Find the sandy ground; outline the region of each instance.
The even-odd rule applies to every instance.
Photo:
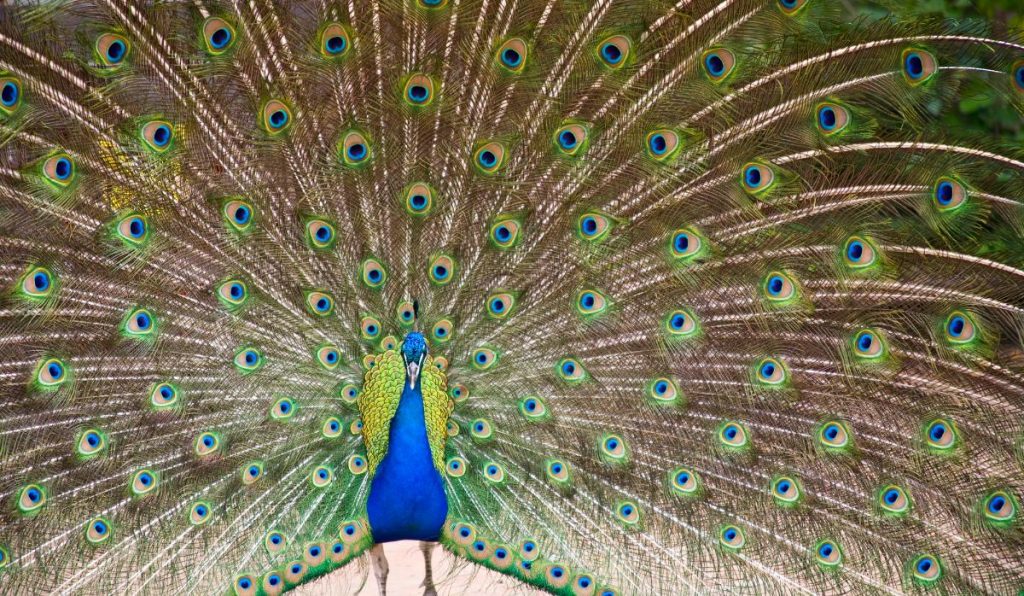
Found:
[[[435,586],[439,596],[450,596],[466,594],[484,596],[524,595],[533,596],[543,593],[523,586],[517,581],[495,572],[456,559],[437,545],[432,552],[432,564]],[[389,563],[388,596],[422,596],[424,590],[421,584],[424,578],[424,559],[417,541],[403,541],[385,544],[385,552]],[[368,555],[338,571],[299,589],[293,593],[305,596],[349,595],[378,596],[376,581],[371,569]]]

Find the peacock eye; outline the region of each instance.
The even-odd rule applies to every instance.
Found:
[[[351,44],[351,37],[346,27],[339,23],[330,23],[322,30],[320,49],[323,56],[327,58],[335,59],[343,57],[348,54]]]
[[[842,551],[839,545],[834,541],[826,539],[818,542],[814,549],[815,558],[818,563],[824,567],[838,567],[843,561]]]
[[[828,136],[836,135],[846,129],[849,124],[850,118],[849,111],[844,107],[836,103],[826,102],[818,105],[816,109],[816,124],[819,130],[823,135]]]
[[[521,38],[511,38],[504,42],[497,50],[495,54],[495,62],[510,73],[519,73],[525,68],[528,52],[527,44]]]
[[[226,52],[234,45],[236,36],[234,28],[225,20],[217,17],[211,17],[206,20],[203,26],[203,38],[205,43],[206,51],[210,54],[214,56],[220,55]]]
[[[866,329],[860,331],[854,335],[853,342],[853,351],[856,356],[862,359],[869,360],[879,359],[886,354],[887,350],[884,338],[879,332],[872,330]]]
[[[723,48],[713,48],[706,51],[703,55],[702,63],[706,74],[711,81],[715,83],[719,83],[729,77],[732,73],[736,65],[735,55],[730,50]]]
[[[422,216],[427,214],[432,210],[435,193],[433,188],[425,182],[417,182],[410,185],[405,192],[405,206],[408,213],[415,216]]]
[[[561,155],[569,157],[576,157],[582,154],[586,149],[589,143],[589,127],[582,123],[575,123],[571,122],[562,126],[555,130],[553,137],[553,143],[556,149]]]
[[[670,311],[666,316],[664,320],[665,330],[670,337],[676,339],[685,339],[692,338],[698,335],[700,331],[700,325],[699,321],[689,309],[683,308]]]
[[[474,152],[474,163],[480,173],[489,174],[494,174],[505,164],[506,158],[506,149],[503,144],[495,141],[491,141],[480,145]]]
[[[22,87],[20,79],[10,76],[0,76],[0,117],[5,117],[10,115],[20,106],[22,99]]]
[[[577,222],[577,233],[582,240],[589,242],[598,242],[602,241],[608,237],[614,227],[614,223],[611,218],[603,214],[596,212],[587,212],[580,216]]]
[[[366,286],[372,289],[378,289],[387,281],[387,274],[382,264],[377,259],[371,258],[364,260],[361,269],[361,279]]]
[[[146,147],[155,152],[160,153],[167,151],[171,147],[174,136],[174,131],[173,126],[168,122],[159,120],[156,120],[145,123],[142,127],[140,133],[142,139]]]
[[[630,55],[631,47],[631,40],[627,37],[623,35],[615,35],[605,39],[597,44],[597,50],[598,56],[602,64],[614,70],[622,67],[627,62]]]
[[[809,0],[778,0],[779,7],[784,14],[791,16],[798,12],[807,4]]]
[[[490,239],[493,245],[500,250],[506,250],[511,248],[518,244],[520,237],[521,225],[518,220],[506,217],[498,220],[493,223],[490,229]]]
[[[576,358],[570,357],[564,357],[556,363],[556,371],[559,377],[564,381],[571,384],[575,384],[583,381],[588,377],[587,372],[583,366]]]
[[[491,368],[498,362],[498,354],[492,349],[486,347],[475,349],[471,356],[471,365],[477,370],[483,371]]]
[[[741,549],[745,543],[745,537],[743,531],[737,526],[728,525],[722,527],[719,532],[719,541],[721,545],[729,550],[735,551]]]
[[[417,73],[410,76],[405,84],[404,93],[404,99],[409,105],[416,106],[426,106],[433,102],[434,96],[434,84],[431,78],[425,74]]]
[[[307,293],[306,298],[306,305],[310,312],[315,315],[324,317],[332,314],[334,310],[334,300],[333,296],[326,292],[320,291],[312,291]]]
[[[763,163],[752,162],[743,166],[741,173],[741,180],[743,188],[752,195],[757,196],[761,196],[774,186],[776,179],[775,170],[770,166]]]
[[[42,174],[49,182],[59,188],[66,187],[72,183],[75,177],[76,170],[75,163],[70,156],[65,153],[57,153],[44,160],[42,166]]]
[[[931,79],[936,73],[938,69],[938,65],[935,58],[931,53],[921,49],[913,48],[907,48],[902,53],[902,70],[905,80],[913,86],[920,85]]]
[[[350,130],[343,135],[338,147],[339,154],[341,158],[343,165],[350,167],[357,167],[366,163],[369,159],[371,155],[370,145],[368,139],[362,132],[355,130]]]
[[[956,210],[966,203],[969,195],[967,189],[961,182],[949,177],[941,177],[937,181],[933,189],[932,196],[933,201],[938,211],[943,212],[951,212]]]
[[[430,276],[431,282],[437,285],[446,285],[454,278],[457,265],[455,259],[446,255],[438,255],[428,264],[428,271]]]
[[[942,575],[942,565],[938,558],[929,554],[924,554],[916,557],[909,563],[909,567],[912,572],[914,580],[921,584],[926,585],[932,584],[938,581]]]
[[[487,312],[490,317],[496,319],[504,319],[511,313],[515,306],[516,301],[514,296],[510,293],[506,292],[497,292],[489,296],[486,300]]]
[[[252,223],[254,218],[254,209],[251,203],[242,199],[225,200],[223,211],[223,217],[228,226],[228,229],[237,232],[244,232],[250,229]]]

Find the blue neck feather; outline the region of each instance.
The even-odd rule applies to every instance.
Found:
[[[388,451],[377,469],[371,485],[367,506],[369,522],[375,543],[380,543],[406,539],[436,541],[447,516],[448,505],[443,480],[434,466],[426,432],[421,387],[418,379],[413,389],[405,382],[398,409],[390,427]]]

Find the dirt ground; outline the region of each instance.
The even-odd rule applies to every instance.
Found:
[[[435,585],[439,596],[471,595],[476,596],[539,595],[543,592],[521,587],[517,581],[497,573],[456,559],[438,546],[433,549],[432,562]],[[385,552],[389,563],[388,596],[423,596],[424,560],[417,541],[403,541],[385,544]],[[365,556],[359,561],[293,592],[302,596],[352,595],[377,596],[378,590],[369,562],[369,558]]]

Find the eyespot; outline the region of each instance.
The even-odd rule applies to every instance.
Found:
[[[611,69],[619,69],[628,61],[631,49],[631,42],[629,38],[623,35],[614,35],[600,42],[597,46],[597,54],[602,64]]]
[[[317,362],[327,370],[333,370],[340,364],[341,360],[340,353],[336,346],[330,345],[323,345],[317,349],[316,354]]]
[[[780,360],[773,358],[765,358],[756,363],[754,369],[754,374],[756,381],[763,385],[778,386],[785,384],[788,380],[789,375],[785,364]]]
[[[519,553],[521,558],[526,561],[534,561],[540,556],[540,548],[534,540],[528,539],[522,542],[519,548]]]
[[[1024,92],[1024,60],[1019,60],[1011,66],[1010,73],[1014,88],[1018,92]]]
[[[408,301],[405,301],[398,304],[396,308],[396,319],[404,326],[408,326],[415,322],[416,316],[415,309],[413,303]]]
[[[362,539],[366,534],[366,529],[363,521],[350,521],[342,523],[339,528],[339,533],[341,540],[347,544],[352,544]]]
[[[936,452],[947,452],[958,446],[958,430],[955,424],[951,420],[944,418],[937,418],[927,422],[924,427],[924,434],[927,447]]]
[[[712,82],[717,83],[722,82],[732,74],[736,65],[736,59],[734,54],[730,50],[723,48],[713,48],[706,51],[703,55],[702,62],[705,73]]]
[[[367,340],[375,340],[380,334],[382,326],[379,320],[372,316],[365,316],[361,319],[360,328],[362,337]]]
[[[910,564],[910,568],[912,572],[914,580],[923,584],[931,584],[936,582],[942,577],[942,566],[940,560],[933,555],[927,554],[922,554],[913,559]]]
[[[590,242],[599,242],[604,240],[610,233],[614,226],[610,218],[598,212],[587,212],[580,216],[577,222],[577,233],[582,240]]]
[[[270,409],[270,415],[272,419],[281,421],[290,419],[294,416],[297,409],[295,401],[291,398],[287,397],[280,397],[273,403]]]
[[[230,279],[221,283],[217,289],[217,296],[221,303],[229,309],[233,309],[244,304],[248,297],[248,292],[247,285],[242,281],[238,279]]]
[[[481,468],[484,478],[492,483],[497,484],[503,483],[505,479],[505,472],[502,466],[496,462],[490,461],[483,464]]]
[[[417,182],[410,185],[405,192],[405,206],[408,213],[415,216],[422,216],[427,214],[431,211],[435,192],[431,186],[423,182]]]
[[[493,553],[488,563],[493,566],[499,571],[506,570],[514,563],[514,559],[510,550],[507,546],[499,544],[495,546]]]
[[[706,245],[705,240],[699,232],[692,228],[687,227],[675,230],[669,237],[669,248],[671,258],[677,262],[688,263],[698,258],[706,253]]]
[[[668,475],[668,485],[672,494],[677,496],[688,497],[696,495],[700,492],[701,480],[698,474],[690,468],[677,468],[670,471]]]
[[[470,423],[470,434],[474,439],[483,440],[490,439],[493,434],[493,428],[491,424],[487,419],[479,418]]]
[[[251,347],[240,349],[236,354],[233,361],[235,365],[241,373],[246,374],[258,370],[264,363],[264,357],[260,351]]]
[[[334,310],[334,299],[330,294],[320,291],[312,291],[307,293],[306,298],[306,305],[310,312],[318,316],[328,316],[332,314]]]
[[[149,226],[145,217],[133,214],[129,214],[120,219],[115,227],[118,237],[128,246],[134,248],[141,247],[147,240],[149,236]]]
[[[344,165],[352,167],[358,166],[367,162],[371,154],[370,145],[366,137],[359,131],[352,130],[344,134],[339,145],[339,153]]]
[[[156,152],[161,153],[166,151],[172,146],[172,142],[174,138],[174,127],[168,122],[160,120],[155,120],[145,123],[141,128],[140,135],[146,147]]]
[[[722,546],[729,550],[737,551],[743,547],[745,543],[745,537],[743,532],[739,527],[731,525],[726,525],[721,528],[719,532],[719,541]]]
[[[2,76],[0,79],[0,115],[6,116],[11,114],[20,106],[22,99],[22,85],[18,78],[10,76]]]
[[[982,508],[985,518],[990,522],[999,525],[1007,525],[1011,523],[1015,520],[1017,513],[1017,506],[1016,499],[1007,490],[997,490],[988,494],[982,501]]]
[[[950,212],[956,210],[965,204],[969,195],[965,186],[955,179],[948,177],[940,177],[933,188],[933,200],[936,207],[940,212]]]
[[[828,136],[836,135],[846,129],[849,124],[850,118],[849,111],[844,107],[838,104],[830,102],[822,102],[816,108],[816,124],[819,130],[823,135]]]
[[[24,514],[33,514],[39,512],[46,503],[48,498],[47,491],[42,485],[36,484],[30,484],[21,488],[18,498],[18,507],[20,512]]]
[[[79,457],[86,458],[97,455],[106,449],[107,445],[107,437],[105,433],[99,429],[93,428],[89,428],[79,433],[76,443],[76,452]]]
[[[262,581],[263,593],[269,596],[278,596],[283,593],[284,589],[285,581],[281,574],[276,571],[272,571],[265,574]]]
[[[205,431],[198,435],[195,442],[194,449],[197,456],[202,457],[208,456],[216,453],[220,450],[221,444],[220,437],[215,432]]]
[[[810,0],[779,0],[779,6],[783,13],[792,16],[802,9]]]
[[[327,250],[333,248],[336,242],[336,234],[334,226],[326,220],[317,218],[308,221],[305,228],[307,244],[312,248],[320,250]]]
[[[280,531],[272,530],[265,535],[264,544],[267,550],[272,554],[276,554],[283,551],[287,546],[287,539]]]
[[[340,58],[348,54],[351,44],[351,38],[345,26],[339,23],[331,23],[325,27],[321,35],[321,41],[320,48],[321,52],[325,57],[332,58]]]
[[[568,583],[570,574],[568,570],[564,567],[554,563],[552,563],[545,566],[545,578],[549,584],[561,593],[561,589],[565,587]]]
[[[910,498],[904,489],[894,484],[884,485],[879,491],[877,501],[879,506],[884,513],[896,515],[901,515],[905,514],[910,510],[911,504]]]
[[[584,289],[578,293],[574,302],[577,311],[581,316],[588,317],[595,317],[603,313],[607,310],[609,303],[605,296],[599,291],[592,289]]]
[[[324,438],[331,439],[335,438],[341,435],[342,429],[341,421],[337,417],[331,416],[325,420],[321,428],[321,433]]]
[[[453,420],[449,419],[446,423],[446,433],[448,437],[453,437],[458,436],[459,432],[459,428],[457,424]]]
[[[163,382],[155,385],[150,393],[150,403],[153,408],[159,410],[175,407],[178,403],[179,399],[179,393],[177,388],[173,385],[167,382]]]
[[[234,28],[226,21],[220,18],[212,17],[206,20],[203,26],[203,35],[206,51],[210,54],[215,56],[223,54],[227,51],[234,45],[236,36]]]
[[[307,569],[305,563],[294,561],[285,566],[285,578],[288,583],[293,584],[297,584],[301,582],[306,573]]]
[[[314,487],[321,488],[328,486],[333,480],[333,473],[331,469],[325,466],[317,466],[311,473],[310,480]]]
[[[225,201],[223,212],[224,218],[230,229],[238,232],[242,232],[246,231],[250,228],[254,218],[254,209],[251,203],[247,201],[239,199]]]
[[[778,476],[772,480],[771,487],[771,493],[776,503],[782,506],[787,506],[796,504],[800,499],[802,495],[802,490],[799,481],[795,478],[788,476]]]
[[[549,480],[557,485],[566,485],[570,480],[570,469],[567,463],[559,459],[550,459],[545,462],[545,468],[546,474]]]
[[[489,232],[491,243],[500,250],[506,250],[511,248],[518,244],[520,240],[521,225],[518,220],[510,218],[503,218],[495,221],[492,225]]]
[[[817,434],[817,438],[820,445],[824,448],[830,450],[836,450],[845,449],[849,447],[852,441],[852,434],[847,426],[844,422],[836,420],[826,422],[819,427]]]
[[[621,436],[613,434],[607,434],[599,438],[598,444],[600,457],[605,463],[614,464],[625,464],[629,459],[629,451],[626,442]]]
[[[99,64],[109,67],[116,67],[123,64],[130,50],[130,45],[127,39],[120,35],[113,33],[107,33],[98,37],[95,46],[95,56]]]
[[[622,501],[615,508],[616,517],[620,522],[629,526],[634,526],[639,524],[641,518],[639,509],[636,504],[630,501]]]
[[[35,377],[38,384],[47,389],[54,389],[62,385],[68,380],[69,372],[66,365],[62,360],[55,358],[46,358],[37,367]]]
[[[920,85],[931,79],[936,73],[938,69],[937,61],[931,53],[920,49],[909,48],[904,50],[901,55],[902,65],[902,70],[905,80],[913,86]]]
[[[205,524],[212,519],[212,507],[207,501],[198,501],[191,506],[189,513],[189,519],[192,524],[197,526]]]
[[[659,162],[666,162],[676,155],[681,146],[679,133],[671,129],[657,129],[647,134],[645,140],[645,148],[649,156]]]
[[[432,326],[431,334],[434,340],[441,343],[446,342],[450,340],[453,332],[453,323],[448,319],[443,319],[435,323],[433,327]]]
[[[352,384],[347,384],[342,387],[340,394],[343,401],[350,404],[356,403],[359,393],[358,388]]]
[[[504,145],[498,142],[491,141],[483,144],[476,149],[474,153],[473,161],[478,170],[485,174],[494,174],[504,165],[506,158],[506,149]]]
[[[261,122],[264,130],[271,134],[278,134],[287,130],[292,126],[292,111],[285,102],[280,99],[269,99],[263,106]]]
[[[244,485],[251,485],[263,477],[264,473],[264,463],[256,461],[258,462],[251,462],[242,466],[241,471],[241,477]]]
[[[449,458],[446,464],[446,472],[449,477],[461,477],[465,474],[467,465],[465,460],[462,457],[454,456]]]
[[[813,548],[815,560],[821,565],[829,568],[841,566],[843,557],[842,551],[838,543],[828,539],[820,540]]]
[[[415,106],[426,106],[433,102],[434,96],[434,84],[430,77],[424,74],[417,73],[410,76],[405,85],[403,97],[408,104]]]
[[[577,359],[570,357],[566,357],[559,360],[556,366],[556,374],[564,381],[573,384],[584,381],[588,376],[587,372],[583,366]]]
[[[673,405],[678,404],[681,398],[681,393],[677,384],[673,379],[666,377],[656,377],[647,382],[646,387],[647,396],[651,399],[653,403],[663,405]]]
[[[359,418],[355,418],[351,423],[349,427],[350,432],[353,436],[357,436],[361,435],[364,425],[363,421]]]
[[[689,309],[675,309],[666,315],[664,324],[666,332],[672,337],[678,339],[692,338],[699,334],[700,328],[699,322]]]
[[[457,404],[466,402],[469,398],[470,393],[468,389],[464,384],[456,383],[449,388],[449,395],[453,400]]]
[[[454,279],[457,269],[457,264],[454,258],[443,254],[437,256],[432,259],[428,266],[428,271],[431,282],[437,285],[446,285]]]
[[[372,289],[380,288],[385,282],[387,278],[387,274],[385,269],[379,261],[373,258],[364,259],[361,269],[361,277],[364,284]]]
[[[764,279],[762,283],[762,293],[769,302],[778,304],[787,302],[797,297],[797,285],[794,279],[785,272],[775,271],[768,274]]]
[[[842,250],[843,263],[848,267],[854,269],[861,269],[872,266],[877,262],[878,252],[872,242],[865,238],[858,236],[852,236],[845,243]]]
[[[948,315],[945,321],[944,327],[946,339],[949,343],[956,345],[961,345],[969,343],[977,337],[977,327],[971,315],[964,311],[956,310]]]
[[[73,182],[76,172],[76,167],[74,162],[68,154],[64,153],[59,153],[49,157],[43,162],[42,169],[42,173],[49,182],[59,187],[67,187]]]
[[[490,295],[486,300],[487,312],[491,318],[500,319],[506,318],[512,311],[515,305],[515,299],[512,294],[505,292],[498,292]]]
[[[103,517],[97,517],[88,521],[85,526],[85,536],[88,543],[92,545],[98,545],[106,543],[112,537],[112,530],[109,520]]]
[[[447,5],[448,0],[417,0],[418,5],[422,8],[427,9],[438,9],[442,8]]]
[[[235,578],[233,585],[233,590],[234,596],[255,596],[257,592],[255,587],[256,583],[254,579],[251,575],[242,575]]]
[[[306,546],[303,553],[304,562],[311,567],[315,567],[321,564],[326,558],[327,554],[327,550],[321,543],[313,543]]]
[[[775,173],[772,167],[765,164],[755,162],[751,162],[743,166],[741,180],[743,188],[749,193],[755,196],[762,195],[775,184]]]
[[[156,489],[158,485],[158,475],[154,471],[147,469],[143,469],[134,473],[131,479],[130,488],[134,496],[139,497],[145,496],[153,493]]]
[[[482,371],[490,369],[497,363],[498,357],[497,353],[493,350],[488,348],[480,348],[473,351],[471,358],[471,364],[474,369]]]
[[[746,429],[739,423],[730,421],[722,424],[719,428],[717,435],[718,439],[722,446],[731,449],[739,449],[747,447],[749,439]]]
[[[362,455],[354,454],[349,457],[347,464],[349,471],[354,475],[359,475],[365,473],[367,470],[367,464],[366,460]]]
[[[54,275],[48,268],[40,266],[30,267],[21,280],[20,287],[24,296],[35,299],[47,298],[53,294],[56,283],[56,279]]]
[[[500,66],[510,72],[515,73],[520,73],[525,67],[528,54],[528,47],[524,40],[517,38],[511,38],[504,42],[498,49],[495,54],[495,62]]]
[[[884,338],[879,332],[872,330],[867,329],[859,331],[854,337],[853,342],[853,350],[855,355],[860,358],[869,360],[881,358],[887,351]]]
[[[581,155],[586,149],[589,143],[589,131],[588,127],[580,123],[569,123],[562,126],[556,130],[553,136],[553,143],[556,149],[560,154],[571,157],[575,157]]]
[[[525,396],[518,401],[518,407],[520,414],[530,421],[539,421],[544,420],[550,417],[547,407],[543,400],[535,396]]]
[[[123,332],[129,336],[140,337],[150,336],[156,333],[157,325],[157,321],[150,311],[143,308],[138,308],[129,312],[122,326]]]

